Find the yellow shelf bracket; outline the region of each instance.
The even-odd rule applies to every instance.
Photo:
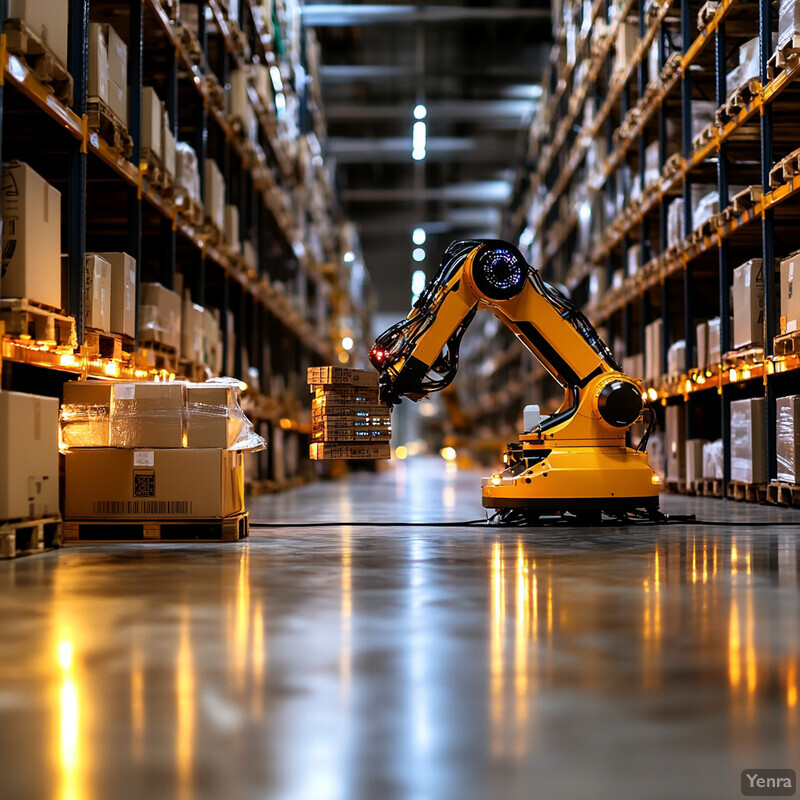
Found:
[[[0,86],[3,86],[5,82],[5,73],[7,66],[7,37],[5,33],[0,36]]]
[[[80,152],[85,155],[88,154],[89,126],[88,115],[83,114],[81,121],[81,139]]]

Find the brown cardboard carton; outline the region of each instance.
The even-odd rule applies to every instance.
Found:
[[[27,165],[17,160],[2,164],[2,297],[26,298],[57,308],[61,308],[61,194]]]
[[[685,431],[685,409],[682,403],[678,405],[670,405],[666,407],[665,422],[665,439],[667,454],[667,481],[684,481],[686,476],[685,465],[686,448]]]
[[[134,338],[136,332],[135,323],[136,260],[126,253],[113,253],[105,252],[97,254],[110,263],[111,273],[110,332],[121,334]]]
[[[780,311],[781,323],[780,330],[787,333],[797,331],[800,324],[800,251],[780,262]]]
[[[777,468],[777,480],[795,484],[800,483],[800,464],[798,460],[800,456],[800,395],[777,398],[776,421]]]
[[[686,475],[686,482],[688,486],[692,486],[696,481],[703,479],[703,449],[705,445],[709,444],[708,440],[700,439],[690,439],[686,441],[685,467]]]
[[[69,4],[65,2],[53,2],[53,0],[9,0],[7,15],[8,19],[23,19],[33,32],[55,55],[63,67],[67,68],[68,54],[68,12]]]
[[[709,333],[708,322],[705,321],[700,323],[696,327],[697,366],[699,369],[705,369],[709,364],[708,355]]]
[[[106,32],[103,25],[96,23],[89,23],[89,57],[87,95],[90,98],[98,98],[108,105],[108,56],[106,36]]]
[[[241,454],[220,449],[78,449],[69,451],[65,456],[65,519],[217,519],[242,512],[244,508],[243,458]]]
[[[389,442],[349,443],[327,443],[311,443],[309,452],[311,460],[344,459],[367,459],[372,460],[387,459],[391,458],[391,447]]]
[[[139,335],[140,341],[146,343],[158,343],[179,351],[181,342],[181,299],[179,294],[168,289],[157,283],[141,283],[140,288]]]
[[[228,248],[231,253],[237,254],[241,253],[240,233],[239,212],[238,206],[229,204],[224,206],[224,235]]]
[[[234,407],[233,388],[224,386],[210,386],[199,384],[189,384],[186,388],[187,395],[186,418],[186,446],[190,448],[227,448],[234,444],[242,426],[242,421],[231,415],[230,410]]]
[[[87,95],[91,98],[97,97],[106,104],[124,126],[128,126],[127,57],[127,46],[110,25],[106,24],[90,23],[89,40],[89,75]]]
[[[766,484],[765,424],[765,398],[751,398],[731,402],[731,476],[733,480],[756,484]]]
[[[211,369],[214,374],[220,374],[222,370],[222,347],[221,334],[219,322],[219,311],[207,308],[205,308],[203,318],[203,337],[204,363]]]
[[[58,399],[14,392],[0,391],[0,520],[19,519],[59,513],[58,467]]]
[[[645,358],[645,378],[652,381],[659,381],[664,373],[663,344],[663,319],[657,319],[646,326],[645,333],[645,341],[646,345]]]
[[[762,263],[762,259],[752,259],[734,270],[733,291],[733,320],[732,345],[734,349],[759,346],[763,345],[764,299],[764,285]]]
[[[203,339],[204,331],[204,308],[186,299],[183,303],[181,326],[181,358],[196,363],[204,363]]]
[[[110,447],[131,448],[179,448],[185,446],[184,433],[184,413],[186,393],[185,383],[113,383],[111,395],[110,436]]]
[[[85,311],[84,322],[87,327],[104,332],[108,332],[110,327],[111,293],[111,264],[98,254],[87,253],[85,258],[86,262],[84,276],[84,295]]]
[[[156,92],[152,87],[142,87],[142,95],[141,146],[144,152],[149,151],[155,156],[159,163],[163,164],[162,153],[163,133],[162,129],[164,114],[163,105]]]
[[[61,444],[66,447],[108,447],[110,434],[109,425],[112,385],[109,381],[70,381],[64,384],[62,405],[60,417],[61,425]]]
[[[378,386],[378,373],[374,371],[361,370],[336,366],[310,367],[307,374],[307,381],[310,385],[317,386],[336,384],[351,386],[374,387]]]
[[[721,346],[720,323],[720,318],[716,317],[708,321],[708,351],[707,358],[708,366],[716,365],[720,363],[721,359]]]
[[[225,204],[225,183],[221,172],[216,162],[208,157],[205,161],[204,202],[207,218],[217,227],[218,231],[223,232],[225,224],[224,214]]]

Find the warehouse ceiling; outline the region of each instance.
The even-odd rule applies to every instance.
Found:
[[[380,5],[314,3],[306,0],[303,23],[316,29],[322,52],[321,81],[328,127],[327,155],[337,167],[337,182],[344,213],[359,229],[365,263],[378,289],[381,312],[406,313],[411,300],[411,274],[421,267],[430,278],[445,248],[453,239],[497,236],[503,208],[508,204],[512,180],[523,159],[526,127],[534,108],[549,48],[550,20],[549,2],[502,2],[490,4]],[[412,158],[412,133],[417,105],[426,107],[424,159]],[[418,264],[413,258],[412,232],[419,226],[426,230],[425,259]]]

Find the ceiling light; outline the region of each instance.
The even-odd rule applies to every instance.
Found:
[[[426,276],[424,270],[415,270],[412,275],[411,288],[414,295],[420,295],[424,289],[426,284]]]
[[[421,121],[414,122],[412,133],[412,158],[415,160],[424,160],[426,153],[426,140],[427,132],[425,123]]]
[[[343,257],[343,261],[346,263],[350,263],[354,262],[355,258],[355,254],[351,251],[348,251],[344,253]]]
[[[416,120],[422,120],[426,117],[427,113],[426,106],[422,104],[418,104],[414,109],[413,115]]]
[[[415,228],[412,234],[412,240],[415,245],[421,245],[425,243],[426,239],[426,231],[422,228]]]
[[[418,247],[413,250],[412,256],[415,261],[420,262],[425,260],[426,254],[423,248]]]
[[[341,344],[343,349],[348,352],[352,350],[354,342],[351,336],[346,336],[342,338]]]
[[[269,71],[272,83],[274,88],[276,92],[283,92],[283,87],[282,78],[280,68],[277,66],[272,66]]]

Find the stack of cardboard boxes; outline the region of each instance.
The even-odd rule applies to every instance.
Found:
[[[379,401],[378,373],[333,366],[312,368],[308,369],[308,381],[313,395],[312,406],[312,443],[310,447],[311,460],[336,459],[385,459],[391,456],[390,440],[391,436],[390,409]]]
[[[94,330],[107,333],[120,334],[131,338],[135,336],[135,312],[136,266],[135,259],[125,253],[88,253],[86,257],[85,279],[84,283],[85,295],[84,299],[85,313],[84,322],[85,326]]]
[[[66,383],[61,418],[61,445],[65,452],[65,519],[85,521],[102,520],[215,520],[244,513],[244,454],[263,447],[263,440],[255,435],[239,404],[235,382],[224,381],[201,384],[180,383],[79,382]]]
[[[89,23],[89,66],[87,95],[90,102],[101,102],[127,130],[128,125],[127,46],[112,27],[107,24]]]

